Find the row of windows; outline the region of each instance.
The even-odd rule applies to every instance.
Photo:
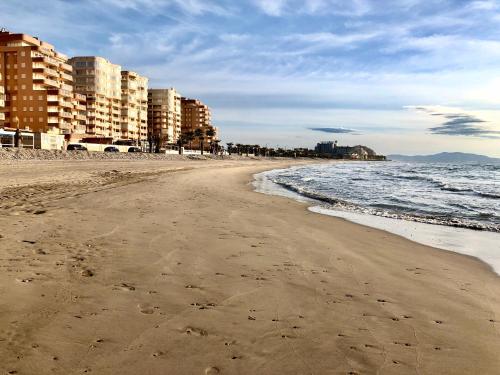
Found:
[[[78,61],[75,63],[76,67],[92,67],[92,69],[95,65],[96,64],[92,61],[87,62],[83,61]]]
[[[22,73],[20,76],[21,79],[25,79],[26,78],[26,74]],[[13,76],[13,79],[17,80],[18,79],[18,75],[17,74]],[[6,76],[6,80],[10,80],[10,76],[8,73]]]
[[[34,108],[32,107],[23,107],[23,111],[26,112],[28,111],[33,112],[34,110]],[[38,111],[42,112],[43,110],[44,112],[44,107],[38,107]]]
[[[29,122],[32,123],[34,122],[34,118],[32,117],[25,117],[20,120],[21,121],[25,123]],[[44,123],[44,118],[40,117],[39,116],[38,122],[40,123]],[[21,123],[20,125],[22,125]]]
[[[28,98],[32,101],[34,100],[32,95],[28,96],[30,97],[26,96],[22,96],[22,100],[28,100]],[[16,101],[17,100],[17,96],[16,95],[12,95],[11,98],[12,101]],[[40,101],[44,101],[44,96],[38,96],[38,100]]]
[[[27,85],[23,84],[19,87],[21,87],[21,90],[25,90]],[[18,89],[18,86],[16,85],[14,85],[12,90],[15,91],[19,90]],[[11,90],[11,86],[9,85],[6,86],[7,91],[10,91]]]
[[[10,69],[12,67],[13,69],[17,69],[18,68],[18,64],[17,63],[10,65],[12,64],[7,63],[6,66],[7,69]],[[25,64],[24,62],[20,64],[21,69],[26,67],[26,62]],[[0,65],[0,70],[2,67],[0,63]]]

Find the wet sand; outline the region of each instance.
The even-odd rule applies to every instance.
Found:
[[[84,161],[79,162],[59,161],[22,161],[0,167],[0,374],[398,374],[497,374],[500,370],[500,278],[477,259],[416,244],[395,235],[308,211],[306,205],[281,197],[253,193],[250,183],[253,173],[292,164],[288,161]]]

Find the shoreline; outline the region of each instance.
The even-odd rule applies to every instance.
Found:
[[[266,175],[273,170],[269,170],[255,175],[253,184],[257,192],[265,194],[283,196],[299,202],[308,203],[308,210],[315,213],[344,219],[352,223],[378,229],[404,238],[419,244],[432,247],[442,251],[448,251],[472,257],[484,263],[495,273],[500,277],[500,233],[483,230],[476,230],[465,228],[458,228],[454,227],[380,216],[332,208],[323,202],[283,187],[271,181]]]
[[[10,186],[5,203],[12,206],[0,216],[0,292],[0,370],[28,374],[77,374],[85,371],[100,374],[159,374],[169,370],[179,374],[223,374],[372,373],[397,374],[413,372],[449,374],[494,373],[500,365],[499,315],[500,311],[500,283],[497,276],[476,259],[414,243],[396,235],[306,210],[306,206],[286,198],[255,193],[251,184],[254,173],[297,164],[293,161],[241,161],[89,163],[25,163],[23,168],[0,167],[4,188]]]

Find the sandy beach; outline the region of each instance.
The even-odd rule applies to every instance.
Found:
[[[500,374],[500,280],[487,265],[474,258],[420,245],[389,233],[308,211],[307,206],[289,199],[256,193],[250,184],[254,173],[295,164],[292,160],[167,161],[163,160],[70,160],[64,161],[11,161],[0,166],[0,374],[270,374]]]

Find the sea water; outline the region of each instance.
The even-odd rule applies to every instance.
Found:
[[[382,162],[334,162],[268,171],[257,175],[255,184],[258,192],[282,195],[311,203],[310,211],[340,217],[361,224],[385,230],[424,244],[477,257],[489,264],[500,275],[500,164],[449,164]]]

